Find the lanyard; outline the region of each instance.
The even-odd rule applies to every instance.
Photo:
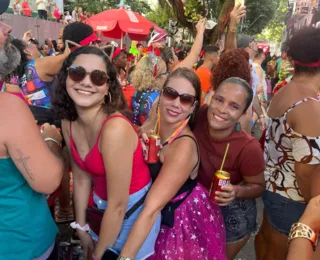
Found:
[[[189,115],[180,125],[166,140],[163,144],[163,146],[170,144],[179,136],[182,131],[187,125],[191,117],[191,115]],[[157,119],[154,130],[158,129],[157,130],[157,133],[159,136],[160,132],[160,121],[161,117],[160,113],[160,109],[158,107],[157,114]],[[155,130],[154,132],[156,132]]]

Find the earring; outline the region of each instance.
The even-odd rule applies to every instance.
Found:
[[[109,98],[109,103],[112,103],[112,96],[110,92],[107,93],[109,94],[107,94]]]
[[[237,121],[236,127],[236,131],[239,132],[243,129],[241,129],[241,124],[238,122]]]

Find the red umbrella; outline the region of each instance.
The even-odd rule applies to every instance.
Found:
[[[145,40],[146,36],[150,33],[150,29],[153,27],[158,31],[165,31],[158,26],[144,17],[135,12],[133,12],[123,7],[119,9],[112,9],[104,11],[86,20],[86,23],[92,26],[95,31],[99,31],[105,36],[111,38],[118,39],[122,39],[124,35],[128,33],[129,36],[132,40],[141,41]]]

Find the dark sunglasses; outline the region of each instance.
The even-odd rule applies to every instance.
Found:
[[[106,72],[99,70],[95,70],[91,72],[87,72],[84,68],[80,66],[72,65],[66,70],[68,70],[68,74],[71,79],[76,82],[80,82],[89,74],[92,83],[97,86],[101,86],[109,82],[108,76]]]
[[[167,99],[172,101],[179,97],[180,99],[180,103],[185,106],[189,106],[190,107],[194,105],[196,101],[196,97],[188,94],[179,94],[176,90],[168,86],[163,89],[163,97]]]

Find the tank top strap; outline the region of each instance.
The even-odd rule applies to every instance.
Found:
[[[182,135],[180,136],[179,136],[173,140],[173,142],[184,137],[186,137],[190,138],[195,142],[197,149],[198,160],[192,171],[192,172],[197,168],[200,163],[200,153],[198,144],[196,140],[193,136],[187,135]],[[163,147],[167,145],[168,145],[167,141],[163,146]]]
[[[320,100],[317,99],[312,97],[309,97],[305,98],[293,104],[283,115],[283,117],[285,117],[286,119],[287,114],[293,110],[295,108],[300,105],[304,103],[312,100],[313,101],[320,102]]]

